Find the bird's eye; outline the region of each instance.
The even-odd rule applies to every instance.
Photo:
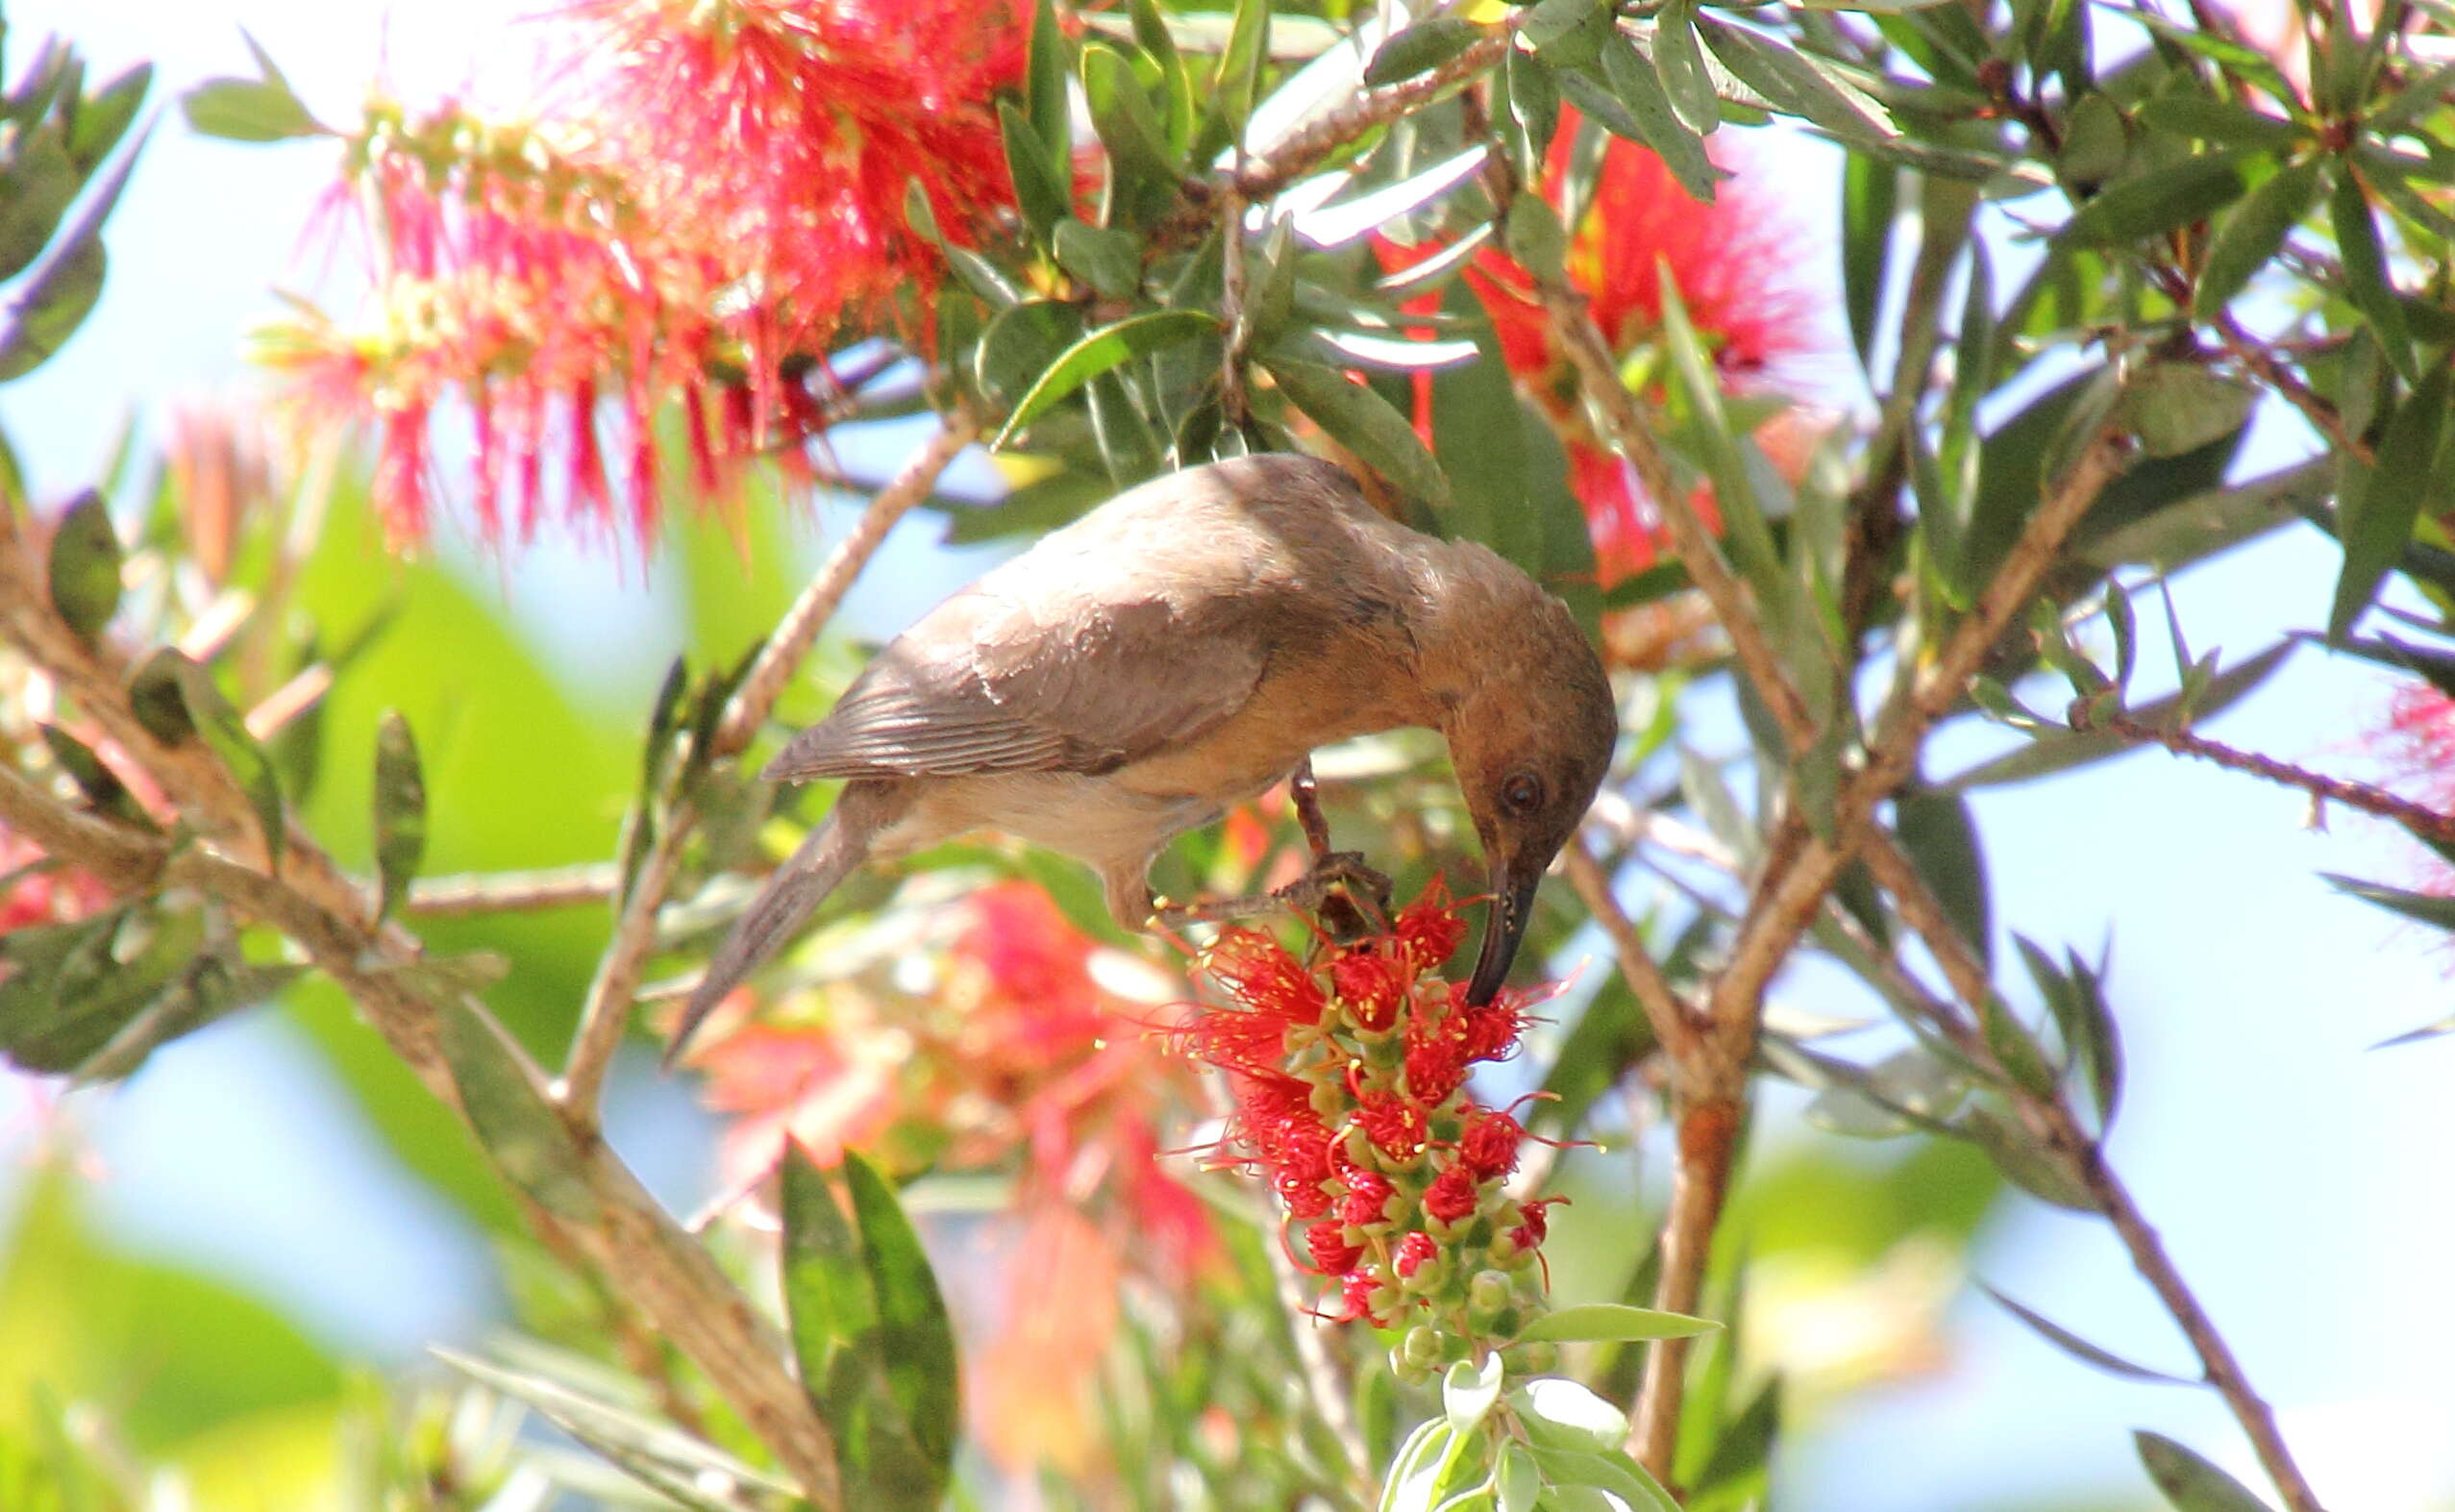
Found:
[[[1506,778],[1500,785],[1499,796],[1503,806],[1514,813],[1529,813],[1540,807],[1544,798],[1544,783],[1535,773],[1520,770]]]

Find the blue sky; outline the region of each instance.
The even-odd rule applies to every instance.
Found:
[[[2374,909],[2336,896],[2314,874],[2338,870],[2406,881],[2416,863],[2398,840],[2349,815],[2316,832],[2299,798],[2146,753],[2066,781],[1981,794],[1977,814],[1995,864],[1996,917],[2046,943],[2115,944],[2111,987],[2134,1069],[2114,1157],[2284,1421],[2330,1503],[2391,1512],[2455,1505],[2455,1388],[2441,1363],[2455,1324],[2444,1270],[2455,1237],[2443,1173],[2455,1164],[2454,1041],[2372,1053],[2366,1046],[2446,1012],[2448,957]],[[484,1261],[399,1175],[278,1022],[257,1016],[178,1046],[123,1092],[87,1100],[80,1113],[112,1164],[102,1208],[128,1241],[179,1253],[283,1298],[330,1336],[398,1356],[482,1316]],[[103,306],[58,361],[0,394],[0,414],[42,494],[58,498],[97,469],[119,421],[243,382],[238,338],[290,271],[299,227],[329,168],[318,147],[247,149],[191,139],[174,115],[163,119],[112,231],[112,279]],[[1845,1512],[1951,1507],[1987,1486],[2092,1486],[2141,1500],[2126,1429],[2153,1425],[2247,1471],[2237,1436],[2210,1398],[2117,1382],[2074,1365],[1975,1297],[1955,1309],[1956,1363],[1942,1377],[1864,1402],[1801,1444],[1786,1501]],[[245,25],[326,112],[344,115],[380,63],[410,97],[464,83],[477,37],[502,38],[501,9],[472,0],[427,0],[384,25],[383,11],[324,0],[13,0],[8,10],[17,55],[44,30],[68,31],[105,71],[141,56],[161,66],[161,99],[209,74],[246,71]],[[2150,1363],[2183,1364],[2182,1346],[2101,1228],[2025,1205],[1989,1230],[1975,1258],[1986,1277],[2082,1333]],[[2194,643],[2246,654],[2323,616],[2334,548],[2299,529],[2179,580],[2176,594]],[[2303,651],[2263,693],[2215,726],[2225,740],[2338,770],[2359,771],[2361,731],[2376,723],[2385,682],[2371,672]],[[967,573],[916,535],[899,544],[901,591],[867,600],[862,618],[880,632]],[[638,1138],[658,1188],[682,1202],[705,1182],[698,1145]],[[522,570],[524,604],[616,592],[548,558]],[[621,615],[641,624],[636,647],[596,645],[601,658],[662,665],[655,615]],[[641,1080],[638,1117],[666,1132],[672,1104]],[[1802,973],[1784,988],[1811,1007],[1824,979]],[[1829,195],[1829,174],[1799,174],[1802,195]]]

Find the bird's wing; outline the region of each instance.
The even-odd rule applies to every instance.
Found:
[[[1269,649],[1212,595],[1088,593],[1078,580],[1071,591],[1008,596],[983,585],[952,598],[881,652],[823,722],[801,732],[766,770],[772,781],[877,776],[939,776],[1019,771],[1104,773],[1207,731],[1245,705],[1261,678]]]

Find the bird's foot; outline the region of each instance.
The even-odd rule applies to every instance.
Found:
[[[1324,855],[1311,870],[1291,883],[1269,892],[1176,904],[1161,900],[1152,917],[1160,925],[1172,929],[1197,923],[1228,923],[1292,909],[1313,915],[1333,937],[1343,940],[1388,930],[1391,879],[1367,865],[1360,852],[1336,852]]]

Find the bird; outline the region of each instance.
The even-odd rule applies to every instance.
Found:
[[[1610,764],[1620,721],[1597,651],[1565,605],[1484,545],[1426,535],[1382,514],[1339,465],[1307,456],[1266,452],[1160,475],[1113,497],[946,599],[880,651],[823,720],[794,735],[762,773],[770,782],[845,781],[832,808],[765,882],[712,956],[677,1023],[665,1059],[671,1067],[707,1015],[856,868],[977,830],[997,831],[1090,863],[1119,925],[1139,931],[1154,922],[1148,869],[1165,845],[1303,769],[1317,746],[1412,725],[1439,731],[1488,867],[1492,902],[1466,999],[1479,1007],[1500,991],[1523,939],[1539,881],[1588,808]]]

